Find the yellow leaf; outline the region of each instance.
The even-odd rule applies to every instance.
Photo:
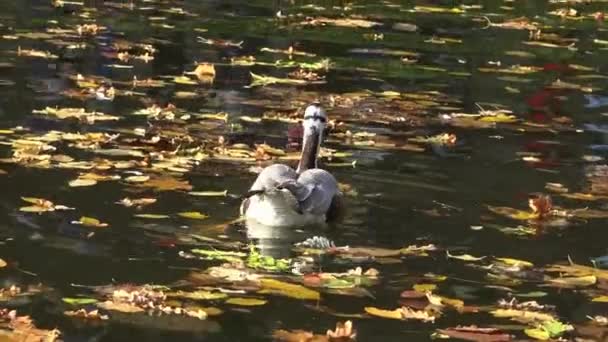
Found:
[[[127,313],[137,313],[145,311],[141,308],[132,304],[128,303],[115,302],[111,301],[105,301],[107,302],[102,302],[97,304],[97,306],[103,309],[117,311]]]
[[[479,120],[479,121],[486,122],[507,123],[515,122],[519,120],[516,116],[504,114],[505,113],[500,113],[496,115],[492,115],[482,116]]]
[[[413,286],[413,290],[417,292],[425,293],[426,292],[430,292],[434,291],[437,287],[437,285],[435,284],[416,284],[414,285]]]
[[[574,287],[578,287],[589,286],[594,285],[597,281],[597,277],[593,275],[588,276],[574,277],[566,277],[550,279],[548,282],[559,286]]]
[[[537,213],[518,210],[513,208],[505,207],[500,207],[488,206],[489,210],[497,214],[512,218],[518,220],[530,220],[539,218],[539,214]]]
[[[108,225],[107,223],[103,223],[97,219],[95,218],[82,216],[79,220],[80,221],[74,221],[71,223],[78,224],[89,227],[99,227],[97,228],[107,227]]]
[[[426,322],[434,322],[436,317],[429,314],[429,312],[422,310],[415,310],[405,306],[399,309],[398,309],[402,315],[403,319],[413,319],[420,320]]]
[[[203,214],[199,212],[180,212],[182,213],[178,213],[178,216],[185,218],[194,219],[205,219],[209,217],[208,215]]]
[[[169,216],[168,215],[160,214],[137,214],[134,216],[139,218],[156,219],[162,219],[169,218]]]
[[[403,318],[402,313],[400,309],[392,310],[387,310],[381,309],[374,307],[365,307],[365,311],[369,314],[371,315],[385,318],[396,319],[402,320]]]
[[[21,207],[19,210],[23,212],[32,212],[39,213],[49,211],[49,208],[47,208],[39,206],[24,206],[26,207]]]
[[[550,338],[550,333],[545,330],[537,328],[532,329],[532,328],[528,329],[525,329],[524,331],[526,335],[535,339],[540,340],[549,340]]]
[[[604,296],[599,296],[592,299],[592,302],[598,302],[607,303],[608,301],[608,296],[602,295]]]
[[[320,293],[316,291],[312,290],[300,285],[288,283],[273,279],[269,279],[265,278],[260,280],[261,285],[263,289],[262,291],[266,290],[266,293],[272,293],[282,295],[293,298],[304,300],[320,300]]]
[[[534,265],[530,262],[526,261],[517,259],[509,258],[497,258],[495,259],[503,263],[511,266],[526,267],[531,267]]]
[[[125,181],[132,183],[142,183],[147,181],[151,178],[149,176],[141,175],[137,176],[130,176],[125,178]]]
[[[222,191],[194,191],[187,193],[193,196],[212,197],[223,197],[227,196],[228,191],[226,190]]]
[[[70,181],[69,184],[70,187],[82,187],[91,186],[97,184],[97,181],[94,179],[89,179],[77,178],[77,179]]]
[[[551,321],[555,319],[552,315],[545,313],[541,312],[521,310],[515,309],[498,309],[490,312],[493,316],[501,318],[510,318],[515,319],[519,321],[531,322],[546,321]]]
[[[452,258],[461,260],[466,261],[478,261],[482,260],[486,258],[486,256],[478,257],[473,256],[469,254],[455,255],[451,255],[446,249],[446,254],[448,258]]]
[[[226,302],[226,303],[235,305],[246,306],[258,306],[266,304],[267,301],[265,300],[253,298],[242,298],[239,297],[235,298],[229,298]]]
[[[186,76],[176,76],[175,78],[174,76],[173,82],[177,84],[191,85],[195,85],[198,84],[197,82],[191,79]]]

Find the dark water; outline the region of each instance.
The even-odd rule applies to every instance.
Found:
[[[78,170],[50,168],[44,169],[9,163],[1,165],[8,174],[0,176],[2,210],[0,256],[10,264],[2,273],[6,285],[42,283],[53,290],[18,307],[20,313],[31,315],[40,327],[61,329],[65,341],[160,341],[164,340],[255,341],[269,340],[274,329],[302,329],[322,333],[345,319],[317,309],[316,304],[342,313],[363,314],[366,306],[398,308],[400,292],[424,281],[423,274],[431,272],[449,277],[438,286],[442,295],[458,298],[466,287],[472,298],[461,298],[469,305],[490,305],[509,293],[489,287],[485,272],[436,252],[427,257],[405,258],[396,264],[360,263],[326,266],[330,270],[345,270],[359,265],[380,270],[380,283],[368,289],[375,298],[324,295],[318,304],[271,296],[266,305],[241,311],[219,303],[225,314],[202,321],[181,321],[177,318],[123,317],[96,324],[66,318],[60,298],[88,293],[72,284],[91,286],[113,284],[172,284],[185,278],[190,271],[218,263],[180,259],[178,252],[189,248],[182,238],[190,233],[258,244],[266,254],[291,257],[292,243],[320,234],[340,245],[392,248],[432,243],[456,254],[518,258],[541,266],[571,259],[583,264],[606,253],[605,219],[576,220],[563,227],[542,227],[528,236],[508,235],[494,228],[527,224],[489,213],[485,205],[506,206],[527,210],[528,193],[545,192],[546,183],[560,183],[574,192],[588,192],[585,168],[604,163],[602,147],[604,134],[583,129],[585,124],[603,124],[606,106],[588,106],[590,96],[601,102],[606,84],[606,25],[588,16],[607,9],[604,3],[574,4],[582,20],[564,19],[547,13],[565,6],[544,1],[485,1],[354,1],[134,1],[133,9],[116,7],[127,2],[85,1],[85,6],[69,5],[55,9],[46,1],[3,1],[1,7],[2,80],[11,81],[0,88],[0,127],[25,126],[40,135],[49,130],[72,132],[116,131],[144,126],[145,120],[130,114],[153,103],[173,105],[193,113],[228,112],[231,123],[188,127],[190,134],[201,142],[223,135],[231,143],[263,143],[284,149],[289,125],[281,122],[249,123],[237,120],[242,115],[257,117],[271,110],[294,112],[316,97],[322,98],[330,117],[344,122],[352,132],[374,132],[398,148],[362,146],[329,136],[326,147],[353,154],[346,162],[357,160],[356,168],[326,165],[339,181],[353,186],[358,196],[348,196],[348,214],[341,224],[297,230],[272,230],[235,224],[211,228],[237,218],[239,201],[236,197],[192,197],[182,190],[138,190],[123,182],[101,182],[91,187],[69,187],[67,182],[77,177]],[[60,93],[75,87],[69,75],[102,76],[113,81],[117,90],[128,90],[131,79],[168,79],[193,69],[195,62],[216,63],[216,75],[212,84],[184,85],[170,83],[159,89],[137,88],[144,96],[118,96],[112,101],[71,98]],[[352,318],[361,341],[429,340],[434,329],[459,325],[510,324],[482,312],[467,315],[448,310],[434,324],[366,317]],[[324,83],[303,86],[277,85],[247,88],[250,72],[284,78],[291,69],[230,65],[230,58],[252,55],[265,63],[288,57],[259,51],[264,47],[283,50],[291,46],[318,56],[293,58],[310,63],[328,57],[332,62]],[[181,176],[197,191],[212,190],[238,195],[245,192],[255,177],[246,164],[204,161]],[[605,307],[591,303],[579,291],[541,287],[542,281],[529,281],[516,288],[518,292],[547,291],[540,302],[554,304],[563,322],[584,323],[587,315],[601,314]],[[442,113],[477,113],[482,109],[506,108],[528,125],[503,123],[491,128],[458,127],[437,120]],[[125,118],[121,121],[91,125],[45,119],[31,112],[46,107],[84,107]],[[210,218],[199,223],[177,219],[150,221],[133,217],[134,210],[113,203],[126,196],[156,197],[159,201],[143,212],[171,214],[186,211],[208,213]],[[111,68],[110,46],[120,40],[151,44],[157,50],[152,61],[129,60],[130,69]],[[18,35],[58,27],[68,29],[87,22],[107,27],[94,37],[63,39],[88,44],[74,53],[64,46],[61,35],[43,38]],[[559,36],[558,47],[528,45],[530,31],[487,26],[484,16],[496,23],[523,16],[543,24],[542,34]],[[399,148],[409,138],[444,133],[457,134],[457,147],[415,151]],[[309,17],[355,16],[380,23],[376,28],[296,25]],[[19,212],[22,196],[43,197],[78,210],[38,215]],[[348,100],[332,105],[330,98],[351,99],[366,91],[426,95],[428,101],[377,95],[349,106]],[[556,206],[603,208],[606,199],[590,202],[554,196]],[[95,217],[111,225],[105,229],[86,229],[69,223],[83,215]],[[17,47],[57,53],[57,59],[16,56]],[[243,42],[241,47],[208,45],[197,42],[197,36]],[[424,13],[413,6],[459,7],[463,13]],[[539,68],[537,72],[522,74],[498,72],[519,65]],[[582,89],[550,87],[557,80],[595,89],[592,93]],[[66,148],[61,153],[90,161],[90,152]],[[193,99],[176,98],[177,91],[194,91],[200,95]],[[537,163],[524,162],[522,151],[540,158]],[[192,15],[165,12],[178,6]],[[3,158],[11,157],[11,147],[2,145]],[[449,38],[458,41],[428,42],[432,39]],[[417,63],[409,64],[400,59],[406,55]],[[566,124],[558,123],[560,117],[570,118]]]

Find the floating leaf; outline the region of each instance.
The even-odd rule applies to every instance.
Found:
[[[512,208],[506,207],[502,207],[488,206],[488,209],[493,212],[500,215],[509,217],[518,220],[532,220],[537,219],[541,216],[537,213],[519,210]]]
[[[554,320],[554,316],[546,313],[541,312],[521,310],[515,309],[497,309],[490,312],[493,316],[501,318],[511,318],[519,321],[526,322],[535,322],[550,321]]]
[[[533,267],[533,264],[530,262],[522,260],[510,258],[494,258],[497,260],[503,263],[511,266],[524,267]]]
[[[386,318],[402,320],[403,318],[402,313],[400,309],[390,310],[381,309],[374,307],[365,307],[365,311],[369,314],[375,316]]]
[[[263,290],[262,289],[261,293],[270,293],[277,294],[297,299],[304,300],[320,300],[320,293],[316,291],[312,290],[300,285],[288,283],[274,279],[264,278],[259,280]]]
[[[214,300],[223,299],[229,296],[224,293],[220,292],[216,292],[201,290],[195,290],[197,291],[188,292],[182,291],[170,292],[166,293],[167,297],[174,297],[190,299],[195,300]]]
[[[199,212],[193,211],[195,212],[182,212],[178,213],[178,216],[185,218],[191,219],[195,219],[200,220],[208,218],[210,216],[201,213]]]
[[[162,214],[137,214],[133,216],[140,218],[153,219],[165,219],[170,217],[170,216]]]
[[[495,328],[481,328],[474,326],[460,327],[441,329],[436,330],[441,334],[446,335],[452,338],[466,340],[470,341],[485,342],[497,342],[510,341],[514,337]]]
[[[85,179],[79,178],[69,182],[69,186],[72,187],[82,187],[91,186],[97,184],[97,181],[93,179]]]
[[[62,298],[62,301],[68,304],[73,305],[84,305],[93,304],[98,302],[96,299],[92,298],[74,298],[64,297],[66,298]]]
[[[266,304],[267,302],[266,300],[253,298],[243,298],[236,297],[232,298],[229,298],[226,302],[226,303],[235,305],[246,306],[260,306]]]
[[[130,176],[125,178],[124,180],[131,183],[141,183],[146,182],[151,179],[149,178],[151,177],[144,175],[138,175],[136,176]]]
[[[107,227],[108,225],[107,223],[103,223],[97,219],[95,218],[83,216],[77,221],[72,221],[72,224],[83,225],[81,226],[100,228]]]
[[[141,308],[132,304],[128,303],[117,302],[109,301],[110,300],[103,302],[98,302],[97,305],[99,307],[106,310],[117,311],[127,313],[138,313],[143,312],[145,311]]]
[[[594,275],[587,275],[589,276],[574,277],[570,277],[554,278],[549,280],[550,284],[567,287],[582,287],[594,285],[597,281],[597,277]]]
[[[421,292],[421,293],[430,292],[434,291],[437,287],[437,285],[435,284],[414,284],[413,287],[414,291]]]
[[[478,257],[473,256],[469,254],[455,255],[451,255],[446,249],[446,254],[448,258],[452,258],[465,261],[478,261],[482,260],[486,258],[486,256]]]
[[[550,338],[550,334],[546,330],[537,328],[530,328],[524,330],[525,334],[535,339],[540,340],[549,340]]]
[[[223,197],[227,196],[228,192],[228,190],[223,190],[225,191],[192,191],[187,194],[194,196],[211,197]]]

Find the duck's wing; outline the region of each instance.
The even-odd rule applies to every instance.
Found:
[[[267,167],[262,170],[249,190],[248,193],[243,196],[244,197],[240,207],[240,212],[242,216],[247,210],[249,206],[251,196],[267,193],[276,190],[281,184],[285,184],[291,182],[295,182],[298,177],[298,175],[295,170],[284,164],[274,164]]]
[[[304,213],[310,213],[316,215],[326,215],[331,206],[335,196],[339,193],[337,181],[329,172],[321,169],[309,169],[302,173],[298,178],[294,189],[289,189],[298,201],[300,211]]]
[[[274,164],[267,167],[262,170],[253,184],[250,189],[250,191],[257,192],[262,192],[274,189],[281,184],[291,181],[295,181],[298,177],[298,175],[295,170],[286,165],[282,164]]]

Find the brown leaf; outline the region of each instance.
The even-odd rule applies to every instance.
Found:
[[[443,329],[438,329],[438,332],[453,338],[471,341],[482,342],[495,342],[508,341],[512,339],[511,335],[504,333],[497,329],[491,328],[479,328],[475,326],[458,327]]]

